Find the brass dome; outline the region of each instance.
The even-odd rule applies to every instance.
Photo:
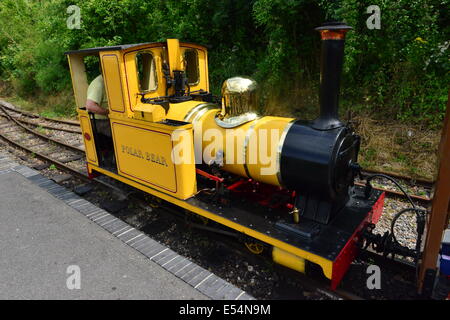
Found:
[[[249,112],[256,112],[257,108],[257,83],[253,79],[246,77],[241,77],[228,78],[222,85],[222,116],[231,117],[239,116]]]

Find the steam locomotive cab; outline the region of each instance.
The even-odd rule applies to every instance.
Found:
[[[359,168],[357,162],[360,140],[351,127],[338,120],[339,79],[342,67],[345,34],[350,28],[342,24],[330,24],[317,29],[322,38],[320,117],[313,121],[259,115],[257,108],[257,85],[253,80],[243,77],[230,78],[223,83],[221,100],[209,93],[207,51],[205,47],[170,39],[163,43],[151,43],[87,49],[67,52],[69,61],[78,113],[84,139],[88,171],[91,175],[104,174],[123,182],[245,235],[247,242],[272,248],[273,261],[304,273],[310,264],[318,264],[335,289],[357,252],[359,235],[368,223],[376,223],[382,211],[384,195],[373,189],[369,193],[352,185]],[[100,59],[109,109],[109,121],[112,133],[110,152],[114,158],[113,165],[107,166],[104,161],[105,147],[98,139],[95,117],[84,109],[88,84],[84,62],[87,55],[97,55]]]

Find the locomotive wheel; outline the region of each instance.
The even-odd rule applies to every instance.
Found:
[[[245,245],[250,252],[254,254],[260,254],[264,251],[264,247],[261,243],[253,242],[245,242]]]

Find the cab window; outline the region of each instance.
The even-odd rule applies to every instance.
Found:
[[[153,91],[157,89],[157,78],[156,71],[155,60],[152,53],[148,51],[144,51],[136,53],[136,61],[139,89],[140,92],[144,92]]]
[[[194,49],[187,49],[184,53],[185,70],[189,85],[194,85],[198,84],[199,80],[199,71],[198,58],[197,51]]]

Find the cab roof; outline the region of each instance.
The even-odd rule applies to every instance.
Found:
[[[78,50],[74,50],[65,52],[64,54],[69,55],[67,54],[82,53],[88,54],[92,53],[96,53],[104,51],[110,51],[123,50],[144,45],[155,45],[157,44],[162,45],[165,43],[161,42],[145,42],[147,43],[130,44],[111,46],[99,47],[82,49]]]
[[[109,46],[90,48],[75,50],[68,51],[64,53],[65,55],[74,54],[90,54],[97,53],[105,51],[109,51],[124,50],[128,49],[145,45],[153,45],[153,46],[157,45],[162,46],[166,44],[166,42],[144,42],[146,43],[129,44],[121,45]],[[187,44],[189,44],[206,48],[208,48],[208,46],[197,44],[190,42],[181,42],[180,40],[180,43]]]

